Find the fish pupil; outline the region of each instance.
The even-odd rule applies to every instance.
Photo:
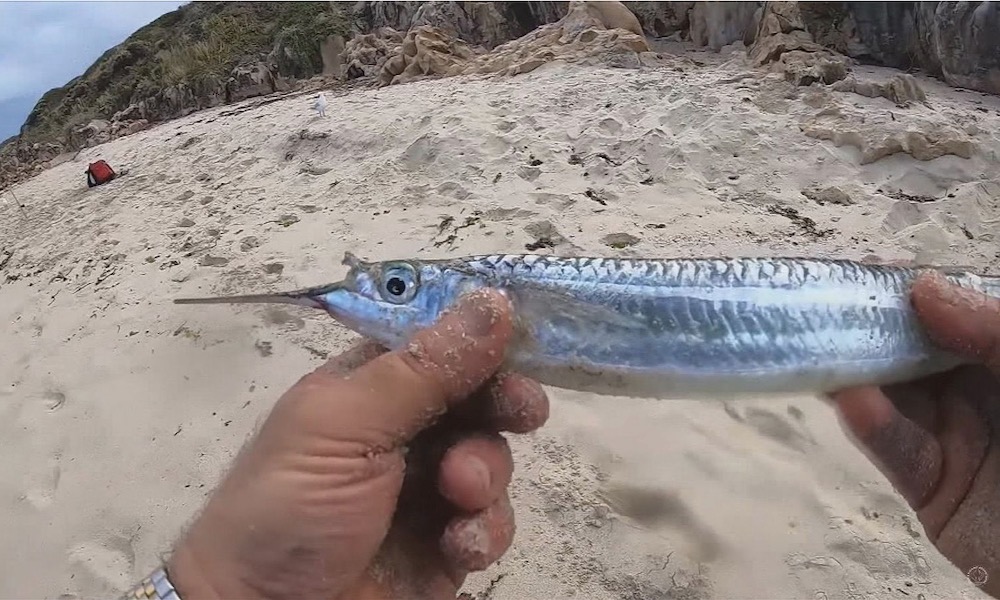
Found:
[[[396,296],[400,296],[405,292],[406,286],[405,282],[401,279],[397,277],[392,277],[387,281],[386,286],[387,291],[391,294]]]

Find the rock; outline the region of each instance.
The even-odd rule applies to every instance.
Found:
[[[847,3],[829,2],[801,2],[797,5],[803,26],[811,35],[813,41],[835,52],[853,57],[867,56],[867,49],[858,36],[857,29],[853,16]]]
[[[289,85],[280,77],[276,77],[270,66],[262,62],[238,66],[231,70],[230,76],[225,85],[225,92],[226,102],[237,102],[252,97],[264,95],[278,91],[288,90]]]
[[[70,133],[69,138],[69,142],[72,147],[79,148],[90,147],[107,142],[111,139],[111,125],[109,121],[101,119],[95,119],[82,126],[73,129]]]
[[[346,69],[343,61],[343,57],[346,46],[346,42],[343,36],[339,35],[330,35],[320,44],[320,52],[323,63],[323,67],[322,74],[340,79],[344,78]]]
[[[881,82],[859,79],[852,76],[836,83],[832,88],[836,91],[851,92],[868,97],[884,97],[901,107],[905,107],[915,102],[926,102],[926,94],[912,75],[906,74],[896,74],[887,81]]]
[[[439,29],[427,25],[415,27],[408,32],[393,56],[384,62],[379,78],[383,85],[413,81],[429,76],[450,75],[459,74],[475,55],[469,45]]]
[[[804,126],[803,131],[809,137],[831,141],[837,146],[852,145],[861,152],[861,164],[868,164],[898,153],[906,153],[918,160],[926,161],[950,154],[965,158],[971,158],[977,148],[965,132],[946,124],[930,122],[919,124],[913,122],[906,125],[895,123],[891,125],[884,123],[846,123],[839,119],[833,121],[822,118]]]
[[[855,203],[848,194],[838,187],[833,186],[823,188],[815,187],[805,189],[801,191],[803,195],[821,205],[827,204],[850,205]]]
[[[376,33],[365,34],[356,36],[346,43],[341,59],[345,76],[349,80],[361,77],[378,75],[389,56],[395,52],[403,42],[403,34],[388,27],[379,29]]]
[[[356,20],[366,24],[369,32],[387,28],[405,32],[415,27],[426,25],[436,28],[471,45],[491,49],[503,43],[524,36],[541,25],[555,23],[567,14],[567,4],[563,2],[389,2],[363,1],[355,3],[353,11]]]
[[[707,46],[714,50],[718,51],[724,46],[744,39],[747,29],[754,25],[754,16],[758,7],[755,2],[695,2],[690,14],[690,38],[693,43],[700,46]]]
[[[771,65],[772,69],[783,73],[786,80],[802,87],[816,82],[830,84],[844,78],[849,70],[847,59],[815,42],[806,27],[797,2],[766,2],[762,10],[753,45],[749,52],[750,61],[756,66]]]
[[[192,219],[185,217],[178,224],[179,227],[186,228],[193,227],[196,223]]]
[[[620,61],[615,55],[643,53],[649,49],[637,20],[620,2],[581,2],[572,2],[565,17],[558,22],[543,26],[522,37],[499,46],[484,54],[442,30],[427,26],[419,26],[410,30],[400,44],[383,63],[379,77],[383,85],[403,83],[426,77],[482,73],[497,73],[515,75],[529,72],[552,60],[579,61],[596,58],[601,61],[628,66],[628,61]],[[638,58],[631,63],[638,67]]]
[[[800,50],[783,53],[776,64],[779,69],[784,72],[785,79],[797,86],[809,86],[817,82],[825,84],[832,84],[841,80],[846,77],[849,68],[845,59],[836,55],[825,53],[808,52]]]
[[[690,24],[689,13],[697,2],[667,2],[627,2],[623,3],[637,18],[644,32],[648,35],[658,37],[664,37],[679,31],[684,32],[688,31]]]
[[[1000,47],[995,36],[983,33],[1000,31],[1000,7],[996,3],[980,2],[899,2],[882,3],[848,2],[850,13],[856,25],[857,35],[863,44],[863,48],[847,52],[852,56],[864,56],[873,58],[883,65],[904,69],[919,67],[950,84],[1000,95]]]

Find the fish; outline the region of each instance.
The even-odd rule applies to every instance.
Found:
[[[175,299],[178,304],[237,303],[283,303],[323,310],[342,325],[391,349],[401,348],[416,330],[429,326],[462,295],[486,287],[497,289],[511,301],[515,332],[503,359],[503,368],[531,377],[547,386],[597,394],[643,398],[688,399],[825,393],[860,385],[889,385],[945,371],[964,363],[962,359],[935,346],[923,330],[908,297],[913,279],[925,268],[939,269],[952,283],[1000,298],[1000,277],[980,275],[969,269],[870,264],[843,259],[760,257],[712,258],[623,258],[571,257],[535,254],[481,255],[452,259],[364,261],[348,251],[342,262],[349,270],[342,282],[293,291],[252,295]]]

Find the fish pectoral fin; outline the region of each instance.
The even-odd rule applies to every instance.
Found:
[[[632,329],[638,332],[648,331],[649,325],[640,317],[619,312],[603,305],[586,301],[569,293],[536,286],[525,286],[519,285],[509,289],[515,304],[515,311],[518,318],[533,322],[541,323],[551,320],[554,314],[581,323],[600,323],[613,326],[619,329]]]

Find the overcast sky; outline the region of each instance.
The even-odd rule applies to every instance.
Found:
[[[175,9],[187,1],[154,2],[13,2],[0,2],[0,141],[18,132],[26,117],[42,94],[53,88],[61,86],[84,71],[105,51],[121,42],[137,29],[165,13]]]

